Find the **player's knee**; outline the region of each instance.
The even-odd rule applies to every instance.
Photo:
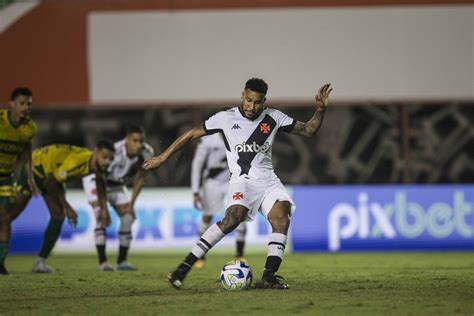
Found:
[[[286,233],[288,230],[290,223],[291,206],[290,203],[285,201],[286,202],[279,202],[282,203],[280,208],[276,209],[269,214],[268,219],[272,227],[274,233],[275,232],[282,233]]]
[[[212,216],[205,215],[204,217],[203,215],[202,221],[207,224],[211,223],[212,219]]]
[[[135,217],[130,213],[128,212],[121,216],[120,217],[121,226],[127,227],[131,227],[134,221],[135,221]]]
[[[247,215],[247,209],[243,207],[230,207],[226,213],[225,217],[219,222],[219,226],[224,233],[229,233],[235,229],[240,223],[244,221]]]

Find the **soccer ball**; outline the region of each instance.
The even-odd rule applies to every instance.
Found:
[[[239,260],[233,260],[226,263],[223,267],[221,271],[220,278],[222,284],[225,289],[230,291],[237,290],[243,290],[248,288],[251,284],[253,275],[250,266],[243,262]]]

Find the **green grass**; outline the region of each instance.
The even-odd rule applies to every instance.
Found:
[[[226,292],[217,281],[221,266],[233,256],[220,252],[209,255],[207,268],[192,271],[186,280],[184,290],[177,291],[169,287],[165,280],[166,273],[175,267],[185,254],[183,253],[132,254],[130,261],[138,266],[140,270],[136,272],[122,272],[102,273],[98,272],[95,255],[58,255],[51,258],[50,265],[59,269],[59,273],[54,275],[34,275],[29,272],[34,262],[34,257],[14,256],[8,258],[7,264],[12,275],[0,278],[0,314],[158,314],[163,315],[240,314],[291,315],[295,314],[322,315],[334,314],[453,315],[474,315],[474,253],[410,253],[288,254],[280,271],[292,288],[287,291],[263,290],[252,290],[240,292]],[[248,260],[258,277],[265,260],[265,253],[258,252],[249,255]]]

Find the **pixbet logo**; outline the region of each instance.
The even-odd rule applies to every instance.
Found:
[[[262,145],[260,145],[255,142],[251,143],[253,144],[248,144],[244,142],[245,143],[240,144],[235,147],[236,152],[240,153],[243,152],[250,152],[263,153],[267,152],[270,148],[271,147],[269,143],[267,142],[266,142]]]
[[[377,239],[383,236],[391,240],[398,235],[407,239],[415,239],[425,232],[436,238],[446,238],[455,231],[461,236],[468,238],[474,236],[474,230],[465,218],[473,214],[473,204],[465,201],[464,193],[457,191],[453,193],[452,206],[442,200],[424,208],[418,203],[409,201],[404,191],[395,192],[393,203],[383,205],[379,203],[369,203],[369,195],[364,192],[358,194],[358,205],[354,206],[348,203],[338,203],[331,209],[328,219],[328,247],[330,251],[336,251],[340,249],[342,240],[358,238],[363,239],[373,238]]]

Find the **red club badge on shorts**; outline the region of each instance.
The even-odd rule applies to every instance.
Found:
[[[243,193],[239,192],[237,192],[233,194],[233,199],[236,200],[241,200],[243,197]]]
[[[263,134],[269,134],[271,130],[270,125],[267,123],[261,123],[260,125],[260,129]]]

